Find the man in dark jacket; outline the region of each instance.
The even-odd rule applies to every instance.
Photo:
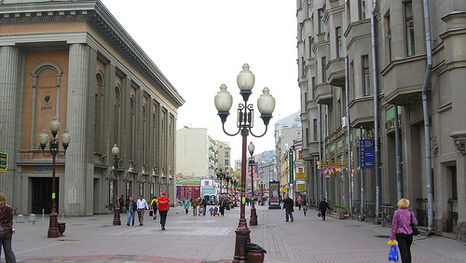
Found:
[[[12,250],[11,245],[13,230],[13,211],[11,207],[5,203],[5,197],[3,193],[0,193],[0,258],[1,256],[1,249],[3,245],[5,253],[6,262],[16,263],[15,255]]]
[[[295,221],[294,220],[293,215],[293,207],[294,203],[292,199],[290,198],[288,194],[286,194],[286,198],[283,201],[283,209],[285,209],[286,215],[286,222],[289,222],[289,217],[291,218],[291,222]]]
[[[136,207],[137,209],[136,203],[133,199],[132,197],[129,197],[128,204],[127,216],[128,214],[127,224],[129,227],[131,221],[132,225],[133,227],[134,225],[135,215]]]
[[[319,209],[321,213],[322,220],[325,220],[325,216],[327,208],[328,209],[330,209],[330,206],[329,205],[325,200],[324,198],[320,203],[319,205]]]
[[[201,204],[203,207],[203,214],[205,217],[207,208],[208,202],[207,197],[204,197],[201,202]]]

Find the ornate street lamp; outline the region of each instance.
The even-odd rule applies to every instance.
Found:
[[[64,131],[61,136],[62,146],[64,148],[64,152],[60,152],[59,145],[59,140],[57,135],[60,127],[60,123],[58,121],[56,117],[50,122],[50,128],[52,135],[52,140],[44,129],[39,136],[39,142],[44,156],[52,156],[52,204],[50,217],[49,224],[48,234],[48,238],[55,238],[59,237],[59,234],[57,216],[55,202],[56,195],[55,190],[55,183],[56,161],[56,156],[62,157],[65,156],[65,153],[71,140],[71,137],[67,130]],[[49,143],[49,150],[45,150],[47,143]]]
[[[113,164],[114,179],[115,191],[114,213],[113,225],[121,225],[120,216],[120,212],[118,196],[118,168],[120,160],[118,156],[119,152],[119,149],[115,143],[112,149],[112,153],[114,157]]]
[[[244,101],[244,103],[239,103],[237,111],[238,115],[237,122],[238,132],[231,134],[225,130],[225,123],[232,105],[232,96],[227,90],[227,86],[224,84],[221,85],[220,90],[216,95],[214,100],[217,111],[222,123],[222,128],[225,133],[230,136],[237,136],[241,131],[242,141],[242,158],[241,181],[241,204],[239,224],[236,230],[236,237],[234,257],[233,263],[246,262],[247,258],[246,247],[246,243],[250,242],[249,229],[245,217],[245,199],[246,171],[246,158],[247,136],[250,134],[256,137],[263,137],[266,133],[269,122],[272,117],[272,113],[275,107],[275,99],[269,93],[269,88],[263,88],[263,93],[257,101],[258,108],[265,126],[265,130],[263,134],[259,135],[255,135],[252,131],[254,124],[254,112],[253,105],[248,103],[248,99],[252,92],[255,80],[254,74],[249,70],[249,64],[243,64],[243,70],[237,75],[237,83]]]
[[[249,164],[251,177],[251,183],[252,201],[250,219],[250,224],[251,226],[255,226],[258,224],[256,211],[255,204],[254,185],[254,172],[255,162],[253,156],[255,148],[254,144],[251,141],[248,146],[248,150],[250,154]]]

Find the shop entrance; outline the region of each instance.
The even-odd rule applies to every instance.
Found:
[[[52,196],[52,178],[31,178],[32,187],[31,204],[31,213],[37,214],[41,214],[43,209],[46,214],[51,214]],[[55,186],[56,196],[55,203],[57,212],[58,214],[59,200],[59,179],[57,176],[55,179]]]

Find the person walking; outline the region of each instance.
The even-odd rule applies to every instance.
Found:
[[[390,239],[393,240],[396,238],[401,255],[401,259],[403,263],[411,263],[411,253],[410,249],[413,239],[413,230],[411,224],[416,226],[418,223],[416,218],[413,212],[411,212],[407,209],[410,205],[409,199],[403,198],[398,201],[397,205],[399,209],[395,211],[393,216],[391,234]]]
[[[191,203],[193,210],[193,216],[197,216],[197,206],[199,205],[199,201],[198,200],[194,198],[195,199],[191,199]]]
[[[302,203],[302,199],[300,195],[297,200],[297,205],[299,209],[300,211],[301,209]]]
[[[125,200],[123,195],[121,195],[118,201],[119,201],[119,208],[121,213],[125,213],[126,211],[125,207],[124,203],[125,205]]]
[[[169,208],[169,200],[166,196],[165,198],[165,192],[162,192],[162,196],[158,199],[158,208],[160,216],[160,222],[162,231],[163,230],[165,230],[165,227],[167,215]]]
[[[327,209],[331,209],[328,203],[327,203],[325,199],[324,199],[320,202],[319,207],[320,213],[323,221],[324,220],[325,220],[326,211]]]
[[[141,227],[142,225],[143,227],[144,216],[146,208],[148,211],[149,207],[146,201],[143,197],[144,196],[140,195],[138,200],[137,203],[137,207],[138,219]]]
[[[127,226],[131,225],[130,224],[130,220],[132,222],[132,226],[134,226],[135,216],[136,207],[137,207],[135,202],[132,197],[129,197],[128,201],[127,218]]]
[[[201,202],[201,206],[203,206],[203,214],[205,217],[206,213],[207,207],[208,202],[206,197],[204,197]]]
[[[11,206],[7,205],[5,201],[5,197],[3,193],[0,192],[0,259],[1,257],[1,251],[3,246],[6,262],[9,263],[16,263],[15,255],[11,247],[12,235],[14,231],[13,228],[13,211]]]
[[[225,198],[222,197],[222,198],[219,204],[220,209],[218,210],[220,210],[220,214],[223,216],[224,216],[225,206],[226,208],[226,204],[227,200],[226,202]]]
[[[150,207],[152,208],[153,212],[153,220],[156,220],[157,210],[157,203],[158,201],[157,196],[153,196],[155,197],[151,200]]]
[[[188,214],[189,210],[189,208],[191,204],[189,200],[186,199],[182,202],[184,203],[184,207],[186,215]]]
[[[294,220],[293,215],[293,208],[294,204],[293,200],[289,197],[289,194],[286,194],[286,197],[283,202],[283,209],[285,209],[286,215],[286,222],[289,222],[289,218],[291,218],[291,222],[295,221]]]
[[[305,217],[307,213],[307,211],[308,210],[306,198],[303,198],[302,201],[302,206],[304,214]]]

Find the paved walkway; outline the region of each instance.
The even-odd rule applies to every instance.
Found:
[[[230,262],[233,255],[235,236],[234,230],[238,224],[239,208],[227,211],[225,217],[197,216],[185,215],[183,210],[179,207],[170,210],[166,231],[161,231],[158,221],[154,221],[146,214],[144,226],[126,226],[126,215],[122,215],[122,226],[112,226],[113,215],[101,215],[89,217],[75,217],[63,219],[67,224],[65,236],[55,239],[47,239],[48,218],[43,222],[39,215],[37,224],[25,223],[15,224],[16,232],[13,238],[13,248],[19,262],[142,262]],[[324,222],[318,218],[315,211],[310,210],[306,217],[296,208],[294,222],[285,223],[283,210],[269,210],[265,207],[258,207],[259,226],[251,227],[251,240],[267,249],[266,262],[387,262],[389,229],[352,220],[338,220],[330,217]],[[465,243],[441,237],[416,237],[412,248],[413,262],[466,262],[466,248]],[[250,207],[246,207],[248,220]]]

